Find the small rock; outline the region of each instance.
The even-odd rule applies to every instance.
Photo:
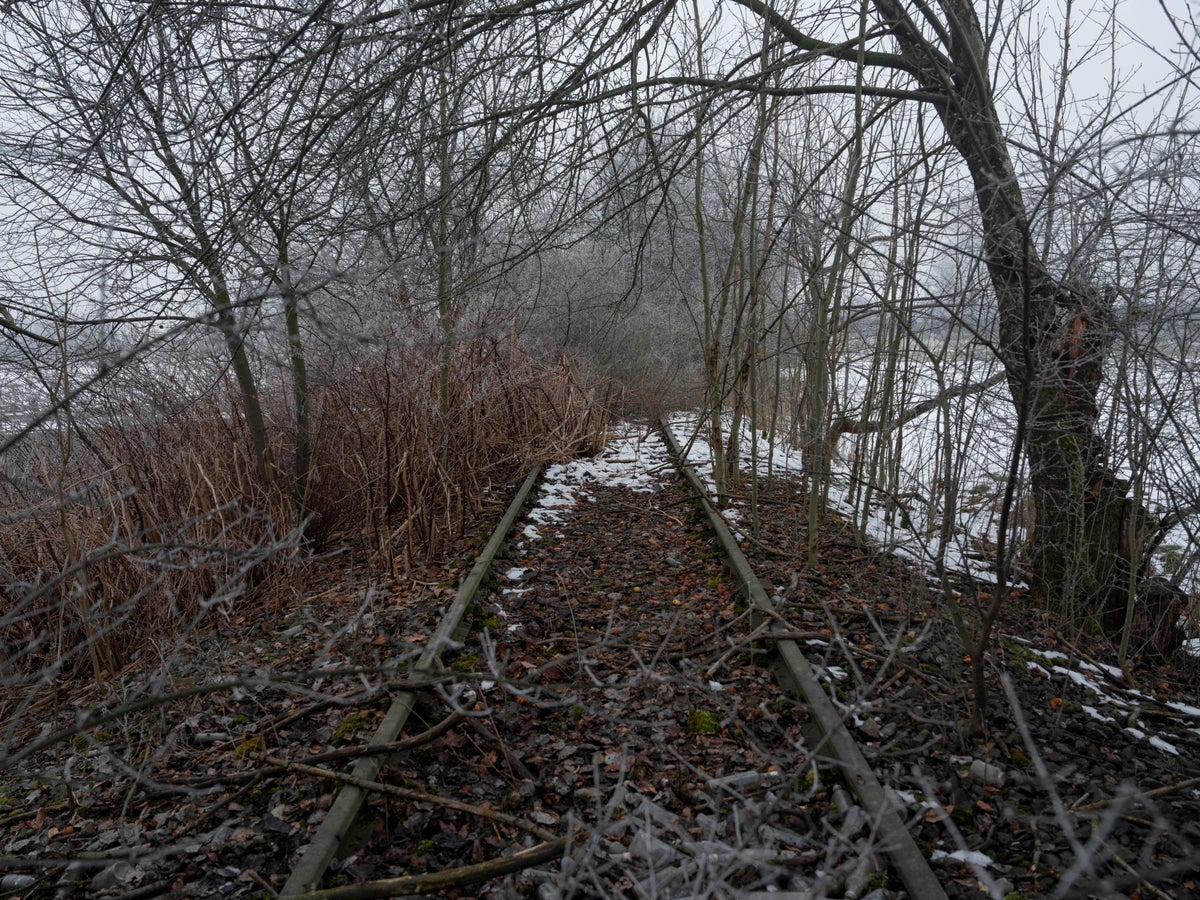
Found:
[[[630,852],[636,856],[647,860],[652,866],[659,867],[663,866],[676,856],[676,852],[674,848],[646,831],[639,831],[634,837],[630,845]]]
[[[978,759],[971,763],[968,772],[969,777],[983,784],[996,787],[1002,787],[1006,779],[1005,772],[999,767]]]
[[[286,835],[291,834],[291,827],[288,823],[277,817],[269,814],[263,818],[261,827],[264,832]]]
[[[133,868],[129,862],[122,860],[114,863],[104,868],[91,879],[91,886],[93,890],[100,891],[115,888],[124,885]]]
[[[878,722],[873,718],[868,718],[861,721],[857,727],[860,732],[873,739],[880,739],[882,730]]]

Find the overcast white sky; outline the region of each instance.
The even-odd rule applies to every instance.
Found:
[[[1151,91],[1178,77],[1177,66],[1186,69],[1195,65],[1195,58],[1189,48],[1184,47],[1168,13],[1173,14],[1180,30],[1193,46],[1200,49],[1195,26],[1196,4],[1188,0],[1118,0],[1115,12],[1117,23],[1116,69],[1122,77],[1120,86],[1129,92],[1141,94]],[[1110,0],[1075,0],[1074,16],[1077,39],[1074,44],[1082,51],[1104,28],[1110,9]],[[1108,78],[1108,59],[1098,58],[1084,70],[1081,88],[1095,78],[1097,91]],[[1065,5],[1064,0],[1058,0],[1060,11]]]

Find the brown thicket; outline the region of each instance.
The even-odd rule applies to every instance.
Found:
[[[439,378],[443,357],[438,346],[365,346],[341,353],[336,376],[312,388],[311,400],[315,442],[307,521],[299,528],[285,478],[264,486],[253,465],[253,449],[239,413],[236,387],[225,373],[190,373],[186,383],[157,374],[138,379],[139,394],[119,402],[96,403],[12,448],[3,458],[0,498],[0,720],[34,683],[80,672],[101,681],[154,640],[164,646],[215,610],[230,613],[246,604],[285,604],[303,593],[303,572],[317,554],[344,546],[358,551],[376,573],[396,572],[427,556],[442,553],[474,521],[489,487],[502,487],[537,461],[591,451],[602,438],[606,413],[566,359],[547,366],[524,354],[512,341],[483,336],[456,344],[452,357],[450,413],[439,415]],[[267,407],[277,470],[287,471],[294,417],[283,391],[271,391]],[[195,390],[204,374],[212,376],[205,392]]]

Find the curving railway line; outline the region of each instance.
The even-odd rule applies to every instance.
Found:
[[[763,588],[665,423],[662,435],[650,433],[613,451],[640,458],[636,478],[597,468],[573,507],[534,471],[525,480],[408,677],[423,687],[396,695],[371,740],[405,752],[365,756],[355,763],[281,893],[287,897],[362,897],[453,892],[468,896],[606,897],[772,896],[903,896],[931,900],[947,896],[905,823],[919,812],[880,784],[821,679],[829,673],[803,654],[806,625]],[[372,880],[354,883],[354,860],[370,856]]]

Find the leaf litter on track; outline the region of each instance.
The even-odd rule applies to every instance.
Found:
[[[744,896],[753,891],[792,890],[803,896],[896,895],[870,831],[809,730],[803,706],[773,681],[764,636],[781,630],[800,641],[954,896],[1195,896],[1200,819],[1200,732],[1194,672],[1182,664],[1143,670],[1142,693],[1121,688],[1101,661],[1104,647],[1066,641],[1015,597],[991,664],[997,679],[988,735],[966,735],[967,665],[921,570],[864,546],[832,515],[822,536],[819,566],[801,563],[803,493],[784,479],[759,485],[762,533],[743,547],[780,602],[778,620],[754,622],[730,588],[718,556],[674,478],[660,440],[642,428],[616,434],[602,456],[550,468],[540,500],[495,570],[492,590],[475,615],[476,632],[447,663],[454,686],[431,687],[412,727],[421,731],[457,707],[465,719],[387,768],[389,782],[509,815],[545,832],[574,837],[562,860],[450,896]],[[22,895],[252,896],[280,883],[332,800],[333,782],[260,765],[252,750],[298,759],[364,741],[386,705],[396,673],[370,669],[416,654],[453,591],[455,572],[433,569],[401,585],[348,568],[281,623],[267,616],[234,624],[172,660],[173,688],[227,673],[243,677],[242,688],[196,695],[82,734],[69,749],[38,753],[0,785],[21,809],[0,818],[0,850],[28,880]],[[510,853],[538,840],[526,830],[425,800],[374,799],[360,822],[355,849],[334,867],[333,883],[441,870]],[[330,673],[288,682],[278,672],[321,669]],[[102,698],[79,696],[72,709],[102,708]]]

